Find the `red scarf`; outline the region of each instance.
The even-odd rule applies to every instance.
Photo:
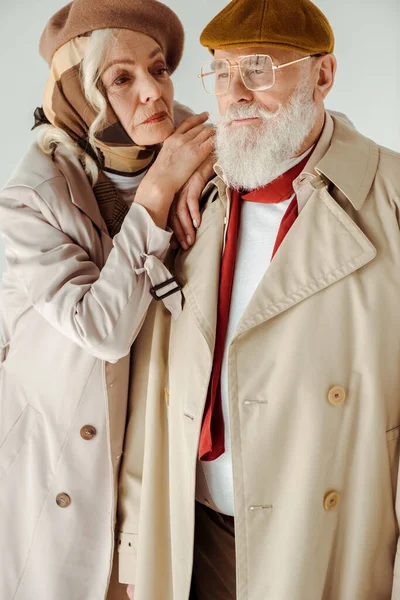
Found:
[[[203,461],[213,461],[225,452],[224,437],[224,422],[222,409],[221,386],[221,374],[222,364],[225,348],[225,340],[229,319],[229,315],[237,252],[237,243],[240,221],[241,200],[246,201],[264,203],[278,203],[286,200],[293,195],[293,182],[301,173],[310,157],[308,154],[305,159],[281,176],[264,187],[241,196],[237,190],[232,192],[231,211],[227,231],[226,244],[221,267],[216,338],[213,367],[204,414],[199,445],[199,459]],[[297,198],[294,198],[289,205],[280,225],[271,259],[273,258],[283,240],[298,216]]]

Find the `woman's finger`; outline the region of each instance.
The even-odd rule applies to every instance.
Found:
[[[185,134],[196,126],[202,124],[206,122],[209,116],[209,112],[204,112],[199,114],[187,118],[176,128],[175,133]]]
[[[174,209],[174,213],[177,219],[184,234],[184,239],[188,247],[194,243],[195,237],[195,230],[191,218],[187,202],[187,183],[177,196],[176,203]]]
[[[189,180],[186,185],[187,191],[187,203],[193,224],[196,230],[200,226],[201,222],[200,201],[201,195],[207,183],[215,174],[214,169],[214,165],[216,161],[215,155],[209,155],[206,159]]]
[[[190,215],[191,220],[195,229],[199,228],[201,221],[201,215],[199,205],[200,199],[204,186],[204,179],[200,176],[196,176],[196,172],[189,181],[187,185],[187,204]]]
[[[173,234],[170,241],[170,247],[173,249],[177,249],[179,246],[180,245],[175,235],[176,234]]]
[[[211,132],[211,135],[214,135],[214,129],[203,124],[200,124],[187,131],[186,133],[182,135],[182,140],[186,142],[189,142],[195,139],[199,134],[208,132],[207,133]]]
[[[184,238],[188,246],[194,245],[195,237],[195,229],[193,224],[191,215],[189,211],[188,202],[188,188],[184,189],[178,197],[176,208],[176,215],[182,228],[184,232]]]
[[[199,131],[193,141],[194,142],[196,146],[202,144],[207,141],[210,140],[211,143],[212,141],[212,145],[214,144],[215,132],[213,129],[206,128],[205,130],[201,131]]]
[[[178,242],[184,250],[187,250],[189,247],[186,240],[186,236],[180,221],[175,211],[171,211],[169,220],[169,224]]]

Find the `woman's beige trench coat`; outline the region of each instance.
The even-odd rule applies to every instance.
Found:
[[[400,600],[400,557],[396,552],[399,532],[400,498],[397,485],[399,454],[400,410],[400,155],[380,147],[340,121],[327,116],[325,129],[309,164],[296,184],[300,215],[273,260],[241,320],[229,346],[228,371],[236,520],[237,600]],[[185,302],[182,315],[172,324],[163,307],[154,305],[134,346],[133,385],[121,480],[120,523],[120,580],[137,584],[135,600],[188,600],[190,586],[194,537],[194,506],[198,441],[212,363],[215,333],[220,258],[229,194],[220,178],[209,184],[208,197],[195,247],[176,256],[175,271],[182,283]],[[209,501],[207,490],[199,484],[196,498]]]
[[[0,600],[103,600],[106,595],[113,557],[116,486],[124,436],[129,375],[129,351],[151,301],[150,287],[167,279],[170,275],[160,260],[165,257],[171,234],[156,227],[144,208],[134,204],[126,216],[120,232],[113,241],[109,236],[90,184],[79,163],[58,149],[54,161],[34,145],[0,195],[0,232],[6,246],[6,270],[0,290]]]

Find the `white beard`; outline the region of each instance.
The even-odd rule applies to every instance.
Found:
[[[312,89],[307,81],[298,86],[285,106],[281,105],[275,113],[255,104],[239,104],[229,107],[217,126],[216,137],[216,148],[218,163],[222,168],[229,186],[236,189],[253,190],[264,186],[284,172],[284,163],[296,156],[316,123],[317,107],[313,100]],[[234,119],[248,118],[257,116],[263,120],[261,125],[250,125],[238,127],[229,127],[229,123]]]

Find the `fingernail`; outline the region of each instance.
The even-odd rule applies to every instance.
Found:
[[[189,246],[190,244],[191,246],[192,241],[190,236],[188,235],[186,236],[186,240]]]
[[[196,228],[194,229],[198,229],[199,226],[196,219],[193,219],[193,226]]]
[[[183,240],[181,240],[180,243],[184,250],[187,250],[188,248],[188,247],[185,241]]]

